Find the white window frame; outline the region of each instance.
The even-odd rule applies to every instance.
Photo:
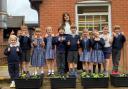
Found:
[[[111,4],[106,1],[92,1],[94,2],[90,1],[82,1],[84,2],[80,2],[76,3],[75,8],[75,22],[77,23],[75,23],[77,27],[77,29],[79,29],[78,26],[78,17],[81,15],[108,15],[108,25],[110,36],[112,33],[112,27],[111,14]],[[96,12],[98,13],[94,12],[96,13],[90,13],[78,14],[77,6],[78,7],[79,6],[108,6],[108,12]],[[79,32],[79,31],[78,30],[78,32]]]

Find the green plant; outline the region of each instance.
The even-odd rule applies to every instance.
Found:
[[[41,78],[41,75],[36,74],[38,75],[31,75],[26,73],[22,73],[19,77],[21,79],[37,79]]]
[[[83,78],[101,78],[108,77],[104,75],[106,74],[100,73],[89,73],[83,72],[79,75]]]
[[[66,74],[60,75],[62,74],[55,74],[48,76],[51,78],[60,78],[65,79],[70,77]]]
[[[128,77],[128,74],[122,73],[124,74],[120,74],[117,76],[122,77]]]

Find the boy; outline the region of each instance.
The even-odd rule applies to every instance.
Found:
[[[77,31],[76,26],[71,26],[70,30],[71,28],[71,33],[67,38],[68,52],[67,60],[68,60],[69,71],[69,75],[72,75],[75,76],[73,75],[77,76],[77,68],[78,54],[78,47],[80,43],[80,39],[79,35],[76,34],[76,29]]]
[[[22,27],[21,25],[22,36],[20,36],[19,43],[20,41],[20,46],[22,50],[22,63],[23,65],[22,64],[23,69],[22,69],[24,73],[28,73],[28,70],[30,58],[31,46],[31,39],[29,35],[28,28],[27,26],[23,25]]]
[[[65,64],[65,58],[66,44],[66,35],[63,33],[65,32],[64,28],[61,27],[58,29],[59,35],[55,37],[56,51],[56,60],[58,69],[58,73],[63,74],[64,74]]]
[[[115,74],[119,73],[118,70],[119,63],[121,54],[121,50],[123,47],[124,43],[126,40],[126,39],[123,32],[122,33],[119,25],[115,25],[114,28],[113,37],[112,50],[112,56],[113,68],[112,73]]]

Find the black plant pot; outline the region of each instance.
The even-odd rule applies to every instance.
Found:
[[[51,84],[51,89],[65,88],[76,88],[76,78],[64,78],[66,79],[62,78],[50,78]]]
[[[15,81],[16,89],[40,89],[41,85],[42,87],[43,79],[41,78],[37,79],[15,79]]]
[[[112,85],[116,87],[128,87],[128,77],[120,77],[120,76],[116,74],[112,74],[110,75],[111,85]]]
[[[107,77],[103,77],[105,78],[81,78],[81,85],[85,88],[107,88],[109,85],[109,78]]]

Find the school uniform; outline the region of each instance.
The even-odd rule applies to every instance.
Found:
[[[85,62],[91,62],[91,51],[90,53],[91,45],[91,40],[87,38],[83,38],[80,42],[80,45],[82,49],[82,54],[80,56],[80,61]]]
[[[54,47],[55,45],[53,39],[55,37],[49,36],[45,38],[44,37],[45,47],[45,59],[47,60],[51,59],[55,59],[55,51]]]
[[[110,35],[108,34],[107,33],[108,38],[107,41],[104,34],[103,34],[99,36],[104,39],[105,43],[103,50],[104,56],[105,59],[109,59],[111,55],[112,51],[112,47],[110,41],[112,39]]]
[[[78,59],[78,47],[79,49],[77,42],[79,41],[77,40],[81,40],[80,39],[79,35],[73,34],[69,35],[67,38],[67,43],[69,40],[70,44],[68,47],[68,53],[67,58],[68,62],[70,62],[73,63],[71,62],[77,63]]]
[[[97,63],[102,63],[105,61],[104,57],[103,48],[105,44],[103,39],[101,37],[99,41],[95,41],[93,38],[91,41],[92,48],[92,52],[91,56],[92,62]]]
[[[22,61],[29,62],[30,60],[31,46],[31,38],[28,36],[21,36],[19,40],[21,49],[22,49]]]
[[[22,53],[22,51],[20,47],[18,46],[13,46],[12,45],[8,46],[5,50],[4,53],[7,57],[8,66],[8,70],[10,77],[12,81],[17,78],[19,77],[19,66],[20,60],[20,56]],[[19,51],[19,52],[16,51],[18,47]],[[8,51],[8,48],[10,48],[10,51]]]
[[[54,41],[55,41],[56,49],[56,59],[58,71],[61,75],[62,74],[64,73],[65,65],[65,59],[66,45],[66,41],[67,43],[66,39],[66,35],[64,34],[61,35],[60,33],[60,35],[56,37]],[[63,37],[63,41],[62,39]]]
[[[113,66],[113,70],[119,71],[118,70],[118,68],[121,54],[121,50],[123,47],[123,45],[126,40],[125,36],[120,33],[115,37],[113,38],[112,49],[112,58]]]
[[[42,46],[43,38],[37,38],[32,40],[34,41],[32,42],[36,42],[37,44],[37,45],[32,47],[35,47],[33,49],[31,61],[31,65],[34,67],[41,67],[45,65],[46,64],[45,59],[45,50]]]

